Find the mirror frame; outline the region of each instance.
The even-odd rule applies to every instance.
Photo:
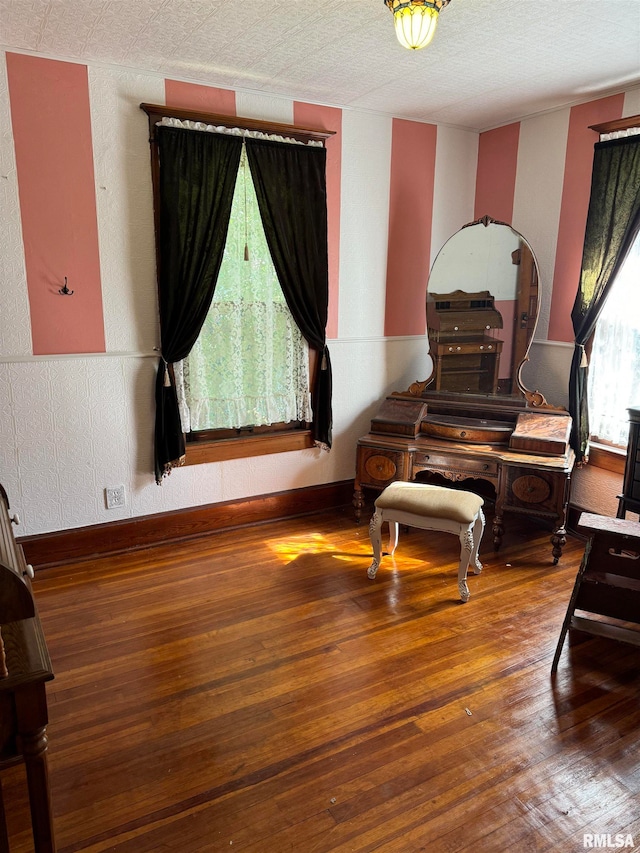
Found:
[[[528,247],[535,267],[538,285],[538,294],[536,302],[536,314],[524,355],[519,363],[512,366],[511,375],[518,392],[513,391],[509,394],[473,392],[469,391],[448,391],[444,389],[437,391],[429,387],[435,379],[436,369],[435,361],[431,355],[431,342],[427,326],[427,338],[429,345],[429,354],[432,361],[432,372],[426,380],[414,382],[405,393],[414,396],[424,397],[433,394],[441,394],[454,397],[461,400],[492,400],[507,404],[511,402],[516,405],[524,400],[527,406],[536,409],[563,410],[563,407],[558,407],[548,403],[544,395],[538,390],[532,391],[523,383],[522,374],[524,367],[530,360],[530,352],[538,322],[540,311],[540,272],[536,256],[529,241],[509,223],[494,219],[487,214],[466,224],[448,238],[439,251],[431,267],[427,284],[427,295],[433,271],[442,250],[456,235],[468,228],[480,225],[487,227],[492,224],[507,227]]]

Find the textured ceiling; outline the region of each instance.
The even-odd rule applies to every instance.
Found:
[[[0,45],[5,48],[64,59],[120,65],[217,86],[280,95],[311,102],[383,112],[396,116],[483,130],[542,111],[640,85],[640,0],[453,0],[442,12],[433,44],[421,51],[409,52],[396,42],[391,14],[381,0],[0,0]]]

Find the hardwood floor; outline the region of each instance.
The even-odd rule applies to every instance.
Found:
[[[44,570],[35,580],[35,593],[57,679],[49,685],[50,770],[58,853],[145,853],[243,850],[252,853],[470,851],[583,851],[586,832],[640,847],[640,768],[638,762],[640,661],[636,647],[574,633],[564,649],[556,678],[550,676],[551,661],[585,543],[570,536],[560,565],[552,565],[548,530],[525,520],[507,532],[501,552],[492,553],[488,531],[481,551],[484,573],[469,580],[471,600],[463,606],[457,597],[458,540],[451,535],[402,530],[396,557],[385,557],[375,582],[365,576],[371,557],[367,525],[355,526],[348,509],[222,533],[192,542]],[[18,766],[2,774],[12,853],[32,850],[22,769]]]

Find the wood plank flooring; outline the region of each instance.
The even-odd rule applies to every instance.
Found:
[[[510,523],[501,552],[491,552],[489,531],[481,549],[484,573],[468,580],[472,598],[463,606],[457,596],[458,539],[450,535],[403,530],[395,557],[385,557],[375,582],[365,577],[371,558],[367,525],[356,526],[349,508],[90,562],[44,570],[35,579],[35,593],[57,679],[49,687],[50,770],[58,853],[199,853],[234,850],[261,853],[465,851],[476,853],[585,850],[585,834],[608,835],[640,849],[640,660],[638,648],[574,633],[565,646],[555,680],[550,675],[552,657],[585,543],[570,536],[560,565],[552,566],[549,530],[526,519]],[[32,850],[22,767],[6,770],[2,779],[13,853]]]

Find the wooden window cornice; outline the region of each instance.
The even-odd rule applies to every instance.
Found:
[[[629,129],[629,128],[640,127],[640,115],[636,115],[628,117],[589,126],[589,128],[600,134],[612,133]]]
[[[305,142],[316,141],[325,143],[326,139],[334,135],[335,131],[322,130],[248,118],[195,111],[188,109],[141,103],[140,108],[148,115],[152,137],[154,126],[164,118],[174,118],[184,121],[193,121],[218,126],[232,127],[269,134],[275,134]]]

